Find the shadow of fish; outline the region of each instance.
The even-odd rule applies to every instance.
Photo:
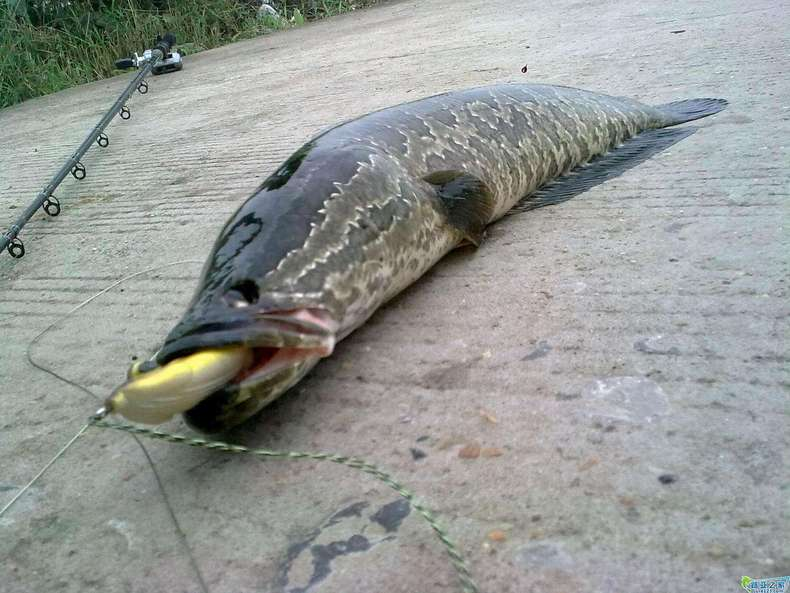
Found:
[[[134,421],[159,423],[182,411],[193,426],[207,432],[222,431],[247,419],[301,379],[341,339],[365,322],[377,308],[415,281],[448,252],[462,244],[480,245],[486,226],[510,212],[559,203],[619,173],[693,132],[690,128],[662,129],[719,112],[728,104],[722,99],[695,99],[654,106],[571,88],[541,85],[499,85],[443,94],[378,111],[332,128],[306,143],[269,177],[238,210],[223,228],[207,261],[193,301],[152,361],[132,369],[129,380],[108,399],[108,407]]]

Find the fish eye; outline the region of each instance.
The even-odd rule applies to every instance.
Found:
[[[224,296],[226,303],[232,307],[241,308],[254,304],[258,301],[259,295],[258,285],[252,280],[244,280],[230,287]]]

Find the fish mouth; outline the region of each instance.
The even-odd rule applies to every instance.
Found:
[[[335,344],[338,325],[325,311],[318,309],[295,309],[257,314],[251,319],[236,319],[206,322],[189,331],[176,327],[176,339],[168,340],[153,361],[131,369],[128,382],[116,389],[107,401],[107,407],[130,420],[150,424],[158,424],[184,412],[190,424],[207,432],[215,432],[239,423],[258,411],[294,384],[322,358],[332,353]]]
[[[258,313],[251,316],[243,315],[230,318],[207,319],[189,329],[181,330],[173,338],[173,331],[155,357],[157,364],[163,365],[175,359],[203,349],[237,345],[245,346],[255,351],[256,359],[263,360],[274,356],[278,350],[314,351],[320,356],[328,356],[334,349],[339,324],[324,309],[310,308],[296,309]]]
[[[213,348],[229,346],[245,346],[249,351],[246,362],[225,387],[235,385],[246,387],[259,383],[308,359],[318,359],[329,356],[334,350],[338,324],[325,310],[314,308],[299,308],[258,313],[249,321],[245,319],[205,323],[173,342],[166,343],[157,356],[157,361],[164,365],[171,360],[205,348]]]
[[[296,365],[312,359],[318,360],[329,355],[332,351],[322,347],[316,348],[288,347],[276,348],[269,347],[251,348],[251,359],[249,365],[241,369],[237,375],[229,381],[227,386],[236,385],[243,387],[248,387],[262,382],[286,369],[290,369]]]

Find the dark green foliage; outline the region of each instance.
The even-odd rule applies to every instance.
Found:
[[[273,0],[268,3],[282,13],[287,12],[291,16],[296,9],[303,15],[306,20],[313,20],[342,13],[374,3],[370,0]]]
[[[282,18],[257,18],[257,3],[253,0],[113,0],[0,0],[0,109],[31,98],[116,74],[113,61],[150,47],[157,34],[167,31],[174,32],[184,53],[193,53],[264,33],[270,30],[301,24],[305,20],[317,19],[371,4],[376,0],[274,0],[269,3],[279,11]]]

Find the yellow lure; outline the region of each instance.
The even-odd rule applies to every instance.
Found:
[[[131,421],[149,424],[157,424],[167,421],[176,414],[186,411],[226,384],[250,363],[252,355],[250,348],[242,346],[231,346],[219,348],[210,348],[172,361],[162,367],[143,373],[139,371],[139,365],[132,366],[127,382],[114,391],[105,404],[109,411],[120,414]]]

